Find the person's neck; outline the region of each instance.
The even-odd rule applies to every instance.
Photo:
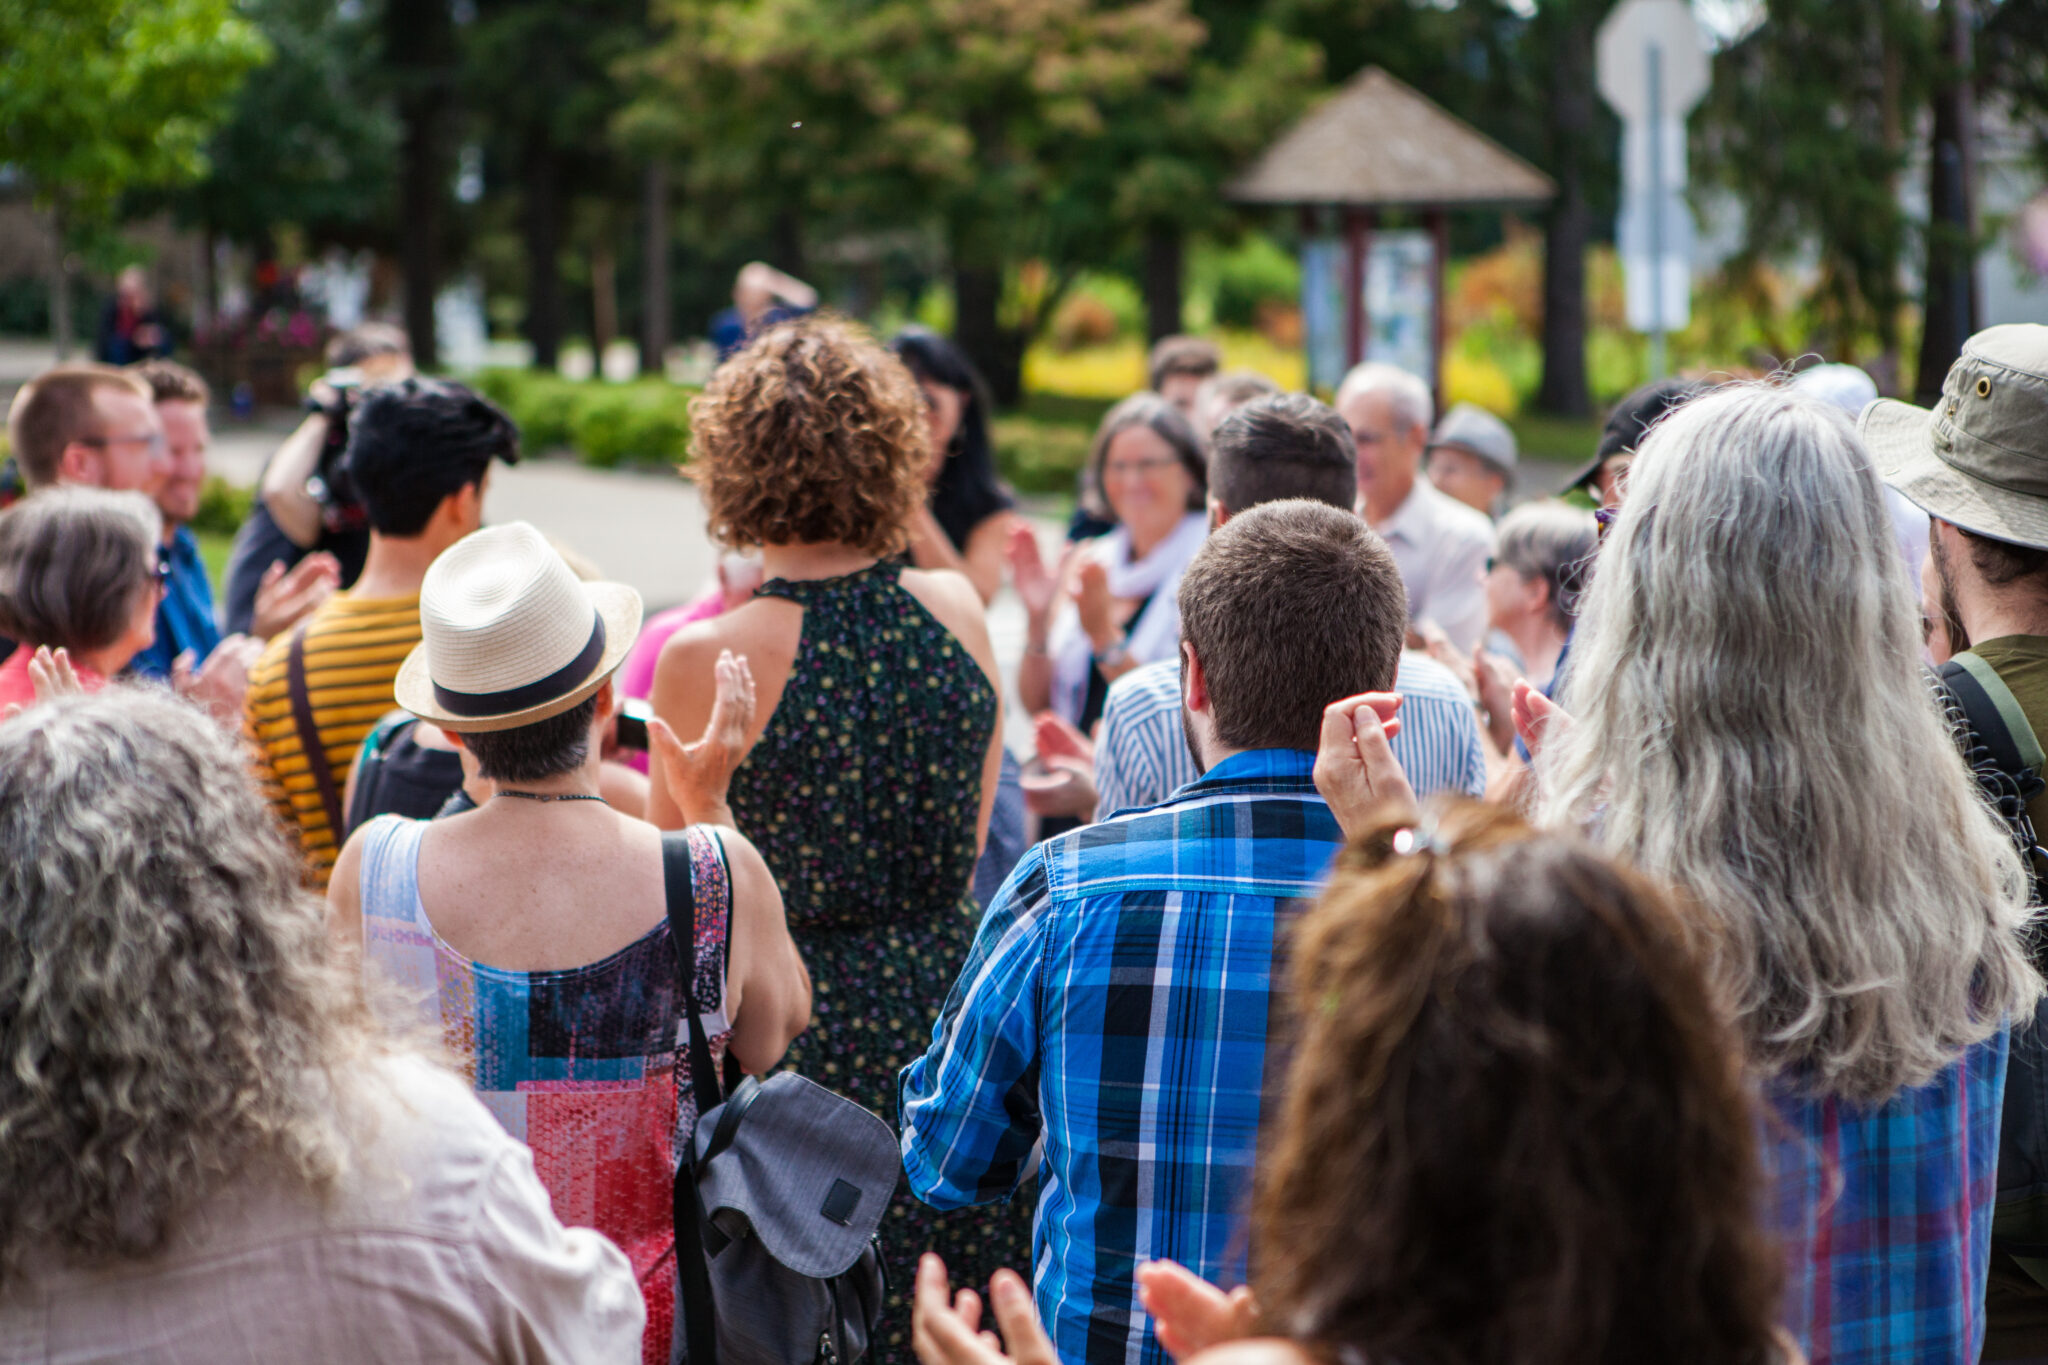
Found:
[[[175,521],[166,516],[163,520],[163,530],[161,543],[165,548],[173,545],[179,531],[186,523],[179,521]]]
[[[1546,685],[1554,674],[1566,642],[1567,635],[1546,617],[1539,616],[1522,622],[1503,631],[1513,643],[1521,660],[1524,674],[1530,681],[1540,687]]]
[[[442,538],[431,534],[414,537],[386,536],[373,531],[363,570],[348,592],[350,597],[372,599],[413,597],[419,595],[426,571],[447,545]]]
[[[1370,525],[1380,525],[1390,520],[1398,513],[1415,491],[1419,481],[1416,476],[1412,475],[1397,486],[1389,482],[1375,487],[1365,500],[1365,518]]]
[[[70,650],[69,657],[76,667],[89,670],[103,678],[113,678],[128,665],[139,651],[123,643],[118,643],[104,649],[93,651]]]
[[[1956,610],[1969,639],[1975,644],[2009,636],[2048,637],[2048,597],[2028,585],[1998,587],[1976,580],[1955,584]]]
[[[1163,527],[1148,528],[1143,534],[1134,526],[1130,531],[1130,550],[1132,561],[1142,560],[1172,537],[1182,523],[1182,517]]]
[[[764,580],[778,578],[796,581],[816,580],[843,576],[865,569],[878,561],[876,555],[842,543],[795,543],[763,546],[761,555]]]
[[[593,733],[585,762],[572,771],[544,779],[529,781],[512,781],[490,778],[497,793],[512,790],[547,796],[601,796],[599,736]],[[515,796],[501,800],[495,799],[489,804],[491,810],[522,809],[529,812],[592,804],[572,801],[559,803],[526,801]]]

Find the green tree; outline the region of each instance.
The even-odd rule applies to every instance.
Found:
[[[1184,76],[1204,33],[1182,0],[771,0],[661,0],[669,36],[633,70],[650,84],[634,113],[638,130],[667,129],[696,197],[748,203],[789,241],[794,223],[856,220],[867,226],[934,225],[946,241],[954,287],[957,338],[990,380],[999,402],[1017,396],[1023,347],[1096,237],[1096,214],[1074,207],[1117,108],[1156,81]],[[1018,266],[1034,259],[1054,268],[1048,286],[1020,289]],[[776,264],[801,269],[786,253]]]
[[[0,0],[0,52],[6,53],[5,77],[0,77],[0,161],[16,165],[57,224],[59,265],[52,295],[58,348],[67,353],[72,338],[65,261],[71,239],[106,226],[122,193],[132,188],[188,182],[205,173],[205,144],[245,74],[269,56],[268,45],[230,0]]]

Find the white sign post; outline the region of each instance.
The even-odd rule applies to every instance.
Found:
[[[1709,58],[1696,21],[1684,0],[1624,0],[1601,26],[1595,51],[1599,92],[1623,119],[1623,199],[1616,231],[1625,272],[1628,325],[1651,336],[1651,377],[1662,378],[1666,371],[1665,334],[1689,322],[1693,225],[1683,194],[1686,181],[1685,116],[1705,94],[1710,84]]]

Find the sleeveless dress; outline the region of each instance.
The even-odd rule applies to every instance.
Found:
[[[804,607],[801,640],[783,694],[762,736],[733,778],[728,798],[738,825],[762,853],[782,889],[789,927],[813,980],[813,1020],[789,1048],[784,1065],[857,1102],[897,1127],[898,1072],[927,1049],[935,1020],[972,944],[979,914],[971,893],[983,768],[996,720],[997,696],[973,656],[898,582],[902,566],[885,561],[848,576],[812,581],[770,580],[757,591]],[[943,1213],[922,1204],[901,1184],[880,1230],[891,1290],[877,1339],[878,1360],[910,1362],[910,1299],[917,1256],[929,1248],[944,1256],[955,1284],[983,1287],[996,1267],[1029,1271],[1032,1200],[1021,1193],[1006,1204]]]
[[[433,929],[418,899],[417,860],[427,823],[386,815],[365,826],[361,886],[365,958],[416,999],[426,1023],[438,1025],[459,1070],[507,1131],[532,1149],[535,1169],[562,1223],[598,1229],[626,1252],[646,1303],[645,1363],[668,1363],[675,1323],[673,1203],[674,1154],[695,1125],[695,1103],[686,1082],[678,1093],[675,1050],[683,1027],[672,938],[666,920],[621,950],[597,962],[566,970],[519,972],[475,962],[453,950]],[[732,899],[724,848],[714,832],[697,826],[687,830],[696,900],[695,990],[715,1059],[721,1062],[731,1034],[723,996]]]

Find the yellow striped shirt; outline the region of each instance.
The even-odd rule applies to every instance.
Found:
[[[394,708],[393,683],[404,659],[421,639],[417,595],[400,598],[359,598],[340,593],[318,608],[306,631],[305,658],[308,699],[339,794],[359,746],[381,717]],[[339,851],[300,739],[287,680],[291,631],[274,637],[250,675],[243,730],[252,747],[255,772],[281,823],[296,832],[307,860],[309,884],[323,891]]]

